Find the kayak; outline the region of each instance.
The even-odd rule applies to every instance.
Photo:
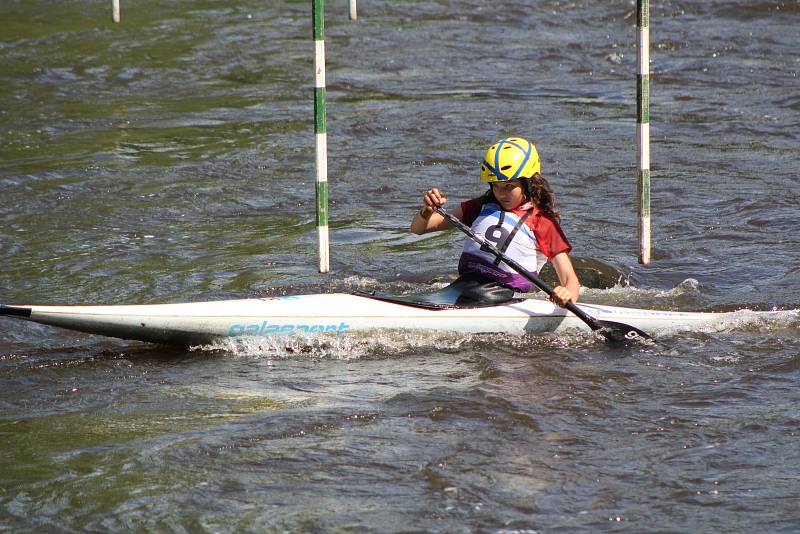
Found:
[[[450,332],[455,333],[501,333],[517,335],[559,332],[574,329],[589,330],[588,326],[572,313],[542,299],[515,299],[496,305],[461,306],[427,301],[419,296],[397,296],[363,293],[331,293],[216,301],[143,305],[0,305],[0,315],[93,334],[140,341],[188,346],[202,344],[225,338],[287,336],[367,335],[382,331]],[[582,310],[600,320],[620,321],[646,331],[689,330],[732,321],[740,312],[700,312],[664,311],[589,304],[579,304]],[[779,312],[748,312],[759,317]]]

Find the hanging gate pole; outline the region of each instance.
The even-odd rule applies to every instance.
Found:
[[[312,0],[313,36],[315,47],[314,67],[315,75],[314,109],[315,119],[316,154],[315,158],[316,176],[316,211],[319,252],[319,272],[326,273],[330,271],[329,258],[328,201],[327,162],[327,151],[325,85],[324,11],[323,0]]]
[[[650,169],[649,90],[650,83],[649,74],[649,0],[637,0],[638,58],[637,93],[637,161],[638,165],[637,182],[638,212],[639,264],[650,264],[651,248],[650,176]]]

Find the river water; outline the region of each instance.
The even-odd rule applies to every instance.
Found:
[[[346,1],[326,5],[326,29],[332,274],[317,273],[314,197],[313,79],[310,2],[122,0],[122,24],[112,25],[107,1],[4,1],[0,7],[0,301],[7,303],[152,303],[367,289],[407,292],[439,287],[452,277],[463,237],[455,232],[417,237],[406,230],[425,188],[439,185],[455,201],[481,193],[477,166],[487,145],[510,134],[534,140],[559,201],[584,287],[581,301],[680,310],[785,309],[800,308],[800,60],[799,1],[658,1],[652,7],[653,262],[647,267],[636,263],[635,134],[636,19],[634,2],[589,1],[361,0],[357,22],[348,21]],[[310,348],[271,339],[182,350],[87,335],[0,318],[0,531],[332,532],[796,532],[800,527],[800,317],[789,310],[773,319],[732,322],[721,329],[657,333],[661,346],[611,346],[586,334],[532,336],[384,335],[368,339],[338,338]]]

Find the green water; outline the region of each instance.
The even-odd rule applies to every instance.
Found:
[[[455,202],[481,194],[477,164],[489,143],[511,134],[534,139],[555,190],[588,302],[683,310],[800,308],[798,191],[797,2],[671,2],[652,4],[653,265],[636,264],[635,175],[635,21],[630,6],[612,2],[525,2],[511,6],[469,0],[361,1],[358,22],[348,21],[345,3],[327,2],[328,118],[332,274],[317,273],[314,197],[313,51],[309,2],[122,1],[122,24],[114,25],[108,1],[0,2],[0,303],[156,303],[352,290],[419,291],[441,286],[453,276],[464,237],[454,233],[416,237],[407,230],[424,190],[436,184]],[[790,312],[776,318],[687,333],[658,332],[659,347],[612,347],[582,335],[525,337],[389,334],[360,339],[234,341],[188,350],[149,346],[0,318],[0,531],[29,532],[792,532],[798,524],[798,317]]]

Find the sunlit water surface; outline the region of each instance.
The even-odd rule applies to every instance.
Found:
[[[112,25],[107,2],[4,2],[0,8],[0,303],[146,303],[349,290],[423,291],[451,280],[463,237],[455,233],[417,237],[406,230],[426,186],[439,185],[454,202],[480,193],[477,164],[488,143],[513,133],[533,139],[556,191],[588,302],[680,310],[787,309],[800,308],[800,181],[799,4],[793,2],[669,1],[652,4],[653,264],[636,264],[635,139],[636,20],[633,2],[546,1],[501,5],[471,0],[406,1],[363,0],[357,22],[348,21],[346,2],[327,2],[326,24],[332,274],[317,274],[314,202],[313,67],[309,2],[123,2],[121,25]],[[583,333],[529,337],[397,334],[358,338],[240,340],[183,350],[96,337],[0,318],[0,531],[177,531],[793,532],[800,528],[800,335],[800,318],[789,311],[767,320],[745,315],[717,329],[659,333],[659,346],[611,346]]]

